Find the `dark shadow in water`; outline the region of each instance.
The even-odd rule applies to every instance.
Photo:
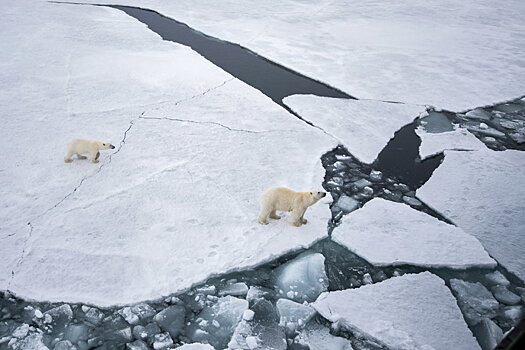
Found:
[[[244,47],[206,35],[191,28],[185,24],[164,16],[154,11],[125,6],[109,5],[111,7],[122,11],[145,24],[153,31],[158,34],[165,40],[175,42],[190,47],[211,62],[237,78],[260,91],[281,106],[291,112],[289,108],[283,104],[282,99],[287,96],[298,94],[311,94],[319,96],[354,99],[353,97],[341,91],[288,69],[278,64],[274,63]]]

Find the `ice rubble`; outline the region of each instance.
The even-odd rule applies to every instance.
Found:
[[[525,179],[522,174],[525,163],[525,155],[522,151],[509,150],[501,152],[484,149],[479,151],[465,152],[446,151],[444,160],[441,166],[435,170],[433,176],[422,187],[417,190],[417,196],[430,206],[451,220],[464,231],[477,237],[490,255],[506,268],[523,280],[525,279],[525,261],[523,257],[523,250],[525,246],[525,237],[522,233],[525,226],[525,217],[521,214],[525,212]]]
[[[451,288],[457,296],[458,300],[458,303],[464,314],[467,322],[472,325],[475,325],[481,321],[484,317],[491,318],[496,316],[499,306],[499,304],[490,292],[479,282],[474,283],[457,279],[451,279],[450,282]]]
[[[293,301],[286,299],[280,299],[276,302],[276,306],[279,312],[280,316],[280,324],[284,326],[291,322],[296,325],[296,329],[302,327],[315,315],[316,311],[307,305],[297,303]]]
[[[353,289],[323,293],[312,306],[322,315],[332,322],[337,322],[340,326],[351,329],[355,328],[383,342],[390,347],[402,349],[481,349],[467,326],[452,294],[440,278],[428,272],[418,274],[408,274],[398,277],[394,277],[382,282]]]
[[[300,190],[320,187],[324,173],[319,157],[335,145],[335,140],[293,117],[262,94],[231,77],[187,48],[162,41],[141,24],[119,11],[102,7],[83,7],[46,3],[2,4],[10,10],[1,25],[3,41],[11,53],[0,81],[7,93],[0,97],[1,108],[10,115],[3,130],[10,130],[3,138],[6,154],[16,155],[0,174],[0,187],[7,204],[2,208],[0,289],[8,288],[20,296],[43,300],[80,301],[104,306],[136,302],[183,290],[213,274],[254,266],[294,249],[305,247],[326,236],[326,224],[331,214],[326,204],[319,203],[307,211],[308,224],[298,229],[289,225],[285,217],[266,226],[256,224],[260,193],[272,186],[281,185]],[[107,139],[119,146],[114,154],[103,153],[99,165],[78,161],[64,165],[62,152],[67,139],[80,133],[87,137]],[[31,50],[22,50],[22,42],[31,45]],[[32,67],[34,62],[39,62],[37,75]],[[33,144],[39,144],[39,154],[35,155]]]
[[[387,1],[371,2],[355,1],[334,3],[328,0],[309,3],[291,0],[248,3],[231,1],[212,7],[207,0],[178,1],[124,0],[118,4],[127,4],[156,10],[207,34],[242,45],[265,57],[330,85],[335,86],[358,98],[384,100],[431,105],[446,109],[459,111],[520,96],[525,89],[523,64],[514,58],[525,56],[525,46],[521,17],[522,2],[518,0],[504,3],[487,0],[481,3],[470,1],[434,0],[414,5],[413,1],[405,0],[393,4]],[[84,0],[83,2],[115,3],[111,0]]]
[[[490,258],[476,238],[466,233],[462,229],[443,222],[422,212],[417,211],[406,205],[379,198],[375,198],[368,202],[359,210],[351,213],[343,218],[342,224],[333,230],[332,239],[365,259],[373,265],[379,266],[409,264],[426,267],[440,267],[465,268],[473,266],[484,267],[494,267],[497,263]]]
[[[396,104],[374,101],[340,99],[314,96],[310,95],[294,95],[283,99],[286,104],[304,118],[318,126],[335,137],[356,157],[363,162],[372,163],[380,152],[388,142],[401,127],[411,122],[426,109],[422,106]]]

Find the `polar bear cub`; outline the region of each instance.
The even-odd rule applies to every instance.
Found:
[[[69,141],[66,146],[66,154],[64,158],[64,162],[68,163],[72,162],[72,155],[76,154],[78,159],[86,159],[86,156],[82,156],[82,154],[89,154],[91,162],[98,163],[98,158],[100,154],[99,150],[112,149],[116,148],[111,143],[102,141],[84,139],[76,138]]]
[[[326,192],[319,191],[303,192],[298,192],[282,187],[276,187],[268,190],[262,195],[260,213],[258,217],[258,222],[265,225],[268,224],[267,218],[280,219],[280,216],[276,215],[276,211],[292,211],[289,221],[293,226],[300,226],[307,223],[307,221],[304,217],[305,212],[308,207],[314,204],[322,198],[326,196]]]

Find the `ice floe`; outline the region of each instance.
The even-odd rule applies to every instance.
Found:
[[[304,118],[334,136],[356,157],[364,163],[372,163],[397,130],[416,119],[425,109],[425,107],[412,105],[396,104],[374,101],[366,101],[320,97],[311,95],[295,95],[283,99],[286,104]]]
[[[335,3],[328,0],[312,2],[300,2],[292,0],[261,2],[257,4],[231,1],[214,7],[205,0],[178,1],[124,0],[118,3],[148,8],[158,11],[207,34],[242,45],[269,59],[363,99],[374,99],[431,105],[445,109],[459,111],[510,99],[522,95],[524,90],[524,67],[516,57],[525,57],[525,42],[522,25],[522,2],[518,0],[503,3],[495,1],[476,2],[472,1],[434,0],[416,4],[406,0],[394,4],[388,1],[370,2],[356,1]],[[83,0],[87,2],[114,4],[112,0]]]
[[[487,289],[479,282],[474,283],[457,279],[451,279],[450,284],[452,289],[457,296],[459,305],[463,312],[468,323],[474,325],[480,322],[485,317],[491,318],[496,316],[499,306],[499,304],[488,289]]]
[[[525,237],[522,232],[525,225],[525,191],[525,178],[522,173],[525,166],[525,152],[510,150],[499,152],[486,149],[472,152],[464,152],[446,151],[443,163],[434,172],[432,176],[422,187],[417,190],[417,196],[430,206],[452,221],[466,232],[475,236],[494,259],[523,280],[525,279],[525,260],[522,255],[525,248]]]
[[[312,306],[323,316],[332,322],[337,322],[340,326],[351,329],[355,328],[383,342],[390,347],[398,349],[481,349],[466,324],[453,296],[442,279],[428,272],[417,274],[410,274],[391,278],[382,282],[353,289],[323,293]]]
[[[42,300],[81,302],[103,306],[138,302],[185,290],[211,275],[254,266],[293,250],[306,247],[327,235],[326,225],[331,213],[326,204],[319,203],[307,210],[308,224],[298,229],[289,225],[286,217],[267,226],[256,224],[260,195],[268,188],[278,185],[300,190],[320,188],[325,173],[319,158],[337,144],[333,138],[297,119],[256,90],[236,80],[186,47],[163,41],[144,26],[120,11],[101,7],[39,3],[27,8],[28,1],[5,5],[11,13],[2,24],[6,47],[12,49],[5,72],[24,72],[1,79],[6,94],[0,98],[0,107],[9,115],[4,130],[11,130],[3,139],[6,153],[14,156],[3,165],[0,174],[1,195],[5,202],[0,211],[2,219],[0,253],[0,289],[10,288],[16,295]],[[102,154],[98,165],[82,161],[66,164],[62,161],[65,141],[79,135],[109,140],[118,147],[113,153]],[[25,89],[30,80],[31,92]],[[19,39],[8,41],[9,35]]]
[[[342,224],[333,230],[332,239],[365,259],[373,265],[377,266],[409,264],[426,267],[440,267],[465,268],[473,266],[486,267],[492,267],[496,265],[495,261],[491,259],[477,239],[459,228],[441,221],[422,212],[417,211],[406,205],[379,198],[375,198],[368,202],[359,210],[353,212],[343,218]]]
[[[457,127],[454,130],[440,133],[434,133],[425,131],[424,127],[421,126],[416,129],[416,133],[421,139],[421,144],[419,150],[420,158],[424,159],[428,157],[442,152],[446,150],[454,150],[465,151],[480,150],[485,148],[484,144],[465,128]]]

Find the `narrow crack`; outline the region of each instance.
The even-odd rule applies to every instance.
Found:
[[[10,290],[11,285],[15,277],[15,271],[19,268],[23,261],[28,243],[32,236],[33,230],[34,228],[31,222],[26,223],[30,228],[30,230],[28,236],[25,240],[22,247],[22,251],[18,260],[11,272],[11,277],[6,288],[6,290],[12,294]]]
[[[220,127],[224,128],[230,131],[252,133],[256,134],[266,132],[264,131],[255,131],[243,129],[238,129],[232,128],[217,122],[207,121],[198,121],[186,119],[173,118],[169,117],[141,117],[138,119],[151,120],[167,120],[181,122],[185,122],[197,124],[201,124],[216,125]]]

